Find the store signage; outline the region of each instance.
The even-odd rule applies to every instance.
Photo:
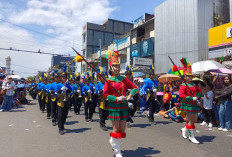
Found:
[[[227,38],[232,38],[232,27],[228,27],[230,28],[227,28]]]
[[[133,66],[139,65],[146,66],[152,65],[153,63],[152,64],[152,59],[148,58],[144,58],[134,57],[133,60]]]

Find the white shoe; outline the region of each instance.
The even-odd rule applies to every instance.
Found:
[[[187,135],[186,137],[187,132],[187,128],[185,127],[181,129],[182,135],[183,138],[186,139],[187,139]]]
[[[218,130],[221,131],[224,129],[220,127],[219,126]]]
[[[208,127],[211,128],[213,127],[212,123],[209,123]]]
[[[192,129],[190,129],[189,132],[189,139],[192,143],[197,144],[199,144],[199,141],[196,140],[194,136],[194,132],[193,134],[194,130]]]
[[[225,132],[226,132],[230,131],[229,130],[225,128],[223,129],[221,130]]]
[[[204,120],[200,125],[201,126],[207,126],[207,124]]]
[[[121,151],[120,140],[122,139],[118,139],[111,137],[109,141],[111,145],[115,155],[115,157],[124,157],[121,155]]]
[[[5,110],[1,109],[0,108],[0,112],[3,112]]]

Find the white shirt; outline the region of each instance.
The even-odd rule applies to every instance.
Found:
[[[214,95],[212,91],[207,91],[209,92],[205,93],[203,103],[203,107],[208,110],[211,109],[212,109],[213,101],[213,99]],[[206,98],[206,94],[207,96],[209,99]]]
[[[7,90],[6,93],[7,96],[13,96],[14,94],[15,84],[13,81],[11,83],[7,82],[4,82],[2,88],[5,90]],[[13,89],[9,89],[12,87],[14,87]]]

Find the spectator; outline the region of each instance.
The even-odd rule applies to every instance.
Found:
[[[231,97],[232,91],[231,78],[229,76],[225,76],[227,77],[224,77],[224,82],[223,91],[214,98],[218,99],[222,98],[220,99],[222,100],[220,106],[219,114],[220,128],[219,126],[218,130],[227,131],[232,128],[231,127],[230,124],[231,126],[232,108],[232,104]]]
[[[165,89],[165,91],[163,95],[163,103],[165,111],[167,111],[169,109],[170,105],[171,98],[171,94],[169,90],[170,89],[169,86],[166,86]]]
[[[0,110],[2,113],[6,108],[9,111],[11,111],[11,109],[13,98],[15,86],[14,82],[12,82],[12,78],[11,76],[7,76],[6,80],[3,84],[3,90],[6,90],[6,93],[4,97],[3,103]]]
[[[206,125],[207,127],[207,123],[209,123],[208,126],[210,128],[212,128],[213,124],[212,126],[213,116],[213,101],[214,95],[212,90],[213,88],[213,86],[210,82],[208,85],[207,83],[205,88],[206,92],[205,95],[204,93],[203,104],[203,108],[204,116],[205,114],[204,121],[199,125],[203,126]]]
[[[177,86],[175,86],[174,85],[173,90],[171,94],[172,98],[171,99],[171,107],[174,107],[174,104],[179,102],[179,94]]]
[[[185,113],[181,111],[180,112],[180,107],[178,103],[175,103],[175,107],[173,107],[173,112],[172,110],[169,114],[169,118],[174,121],[179,122],[183,122],[185,119]]]

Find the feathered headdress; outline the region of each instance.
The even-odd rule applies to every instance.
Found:
[[[192,75],[191,64],[188,62],[187,62],[186,58],[182,58],[180,61],[183,65],[185,69],[184,72],[185,75]]]
[[[119,65],[120,64],[118,59],[119,55],[119,51],[115,51],[113,52],[109,50],[107,53],[108,54],[104,57],[109,60],[109,66],[111,67],[113,65]]]

